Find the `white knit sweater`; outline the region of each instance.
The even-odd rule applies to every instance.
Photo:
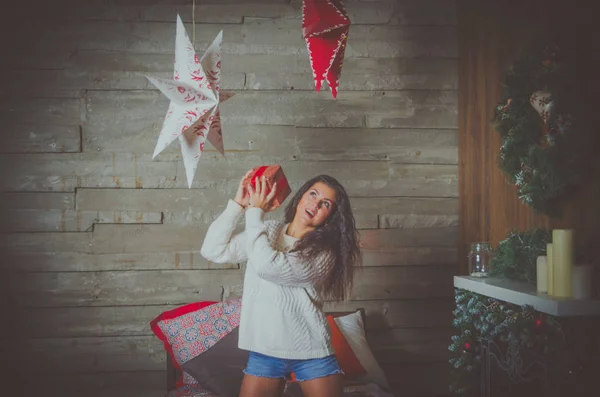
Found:
[[[230,199],[226,209],[209,227],[200,253],[207,259],[216,263],[238,263],[247,261],[242,300],[242,308],[239,332],[239,348],[275,357],[287,359],[305,359],[325,357],[332,354],[331,333],[323,308],[323,301],[316,292],[314,283],[326,273],[322,260],[315,263],[302,262],[295,253],[289,253],[283,245],[287,242],[293,244],[294,239],[284,234],[288,226],[278,221],[264,221],[265,212],[258,208],[249,208],[246,212],[246,227],[243,233],[232,235],[237,223],[244,212],[243,208]]]

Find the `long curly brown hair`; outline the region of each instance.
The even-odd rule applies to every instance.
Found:
[[[298,252],[304,260],[313,261],[325,252],[326,256],[325,267],[331,270],[317,286],[317,290],[322,298],[330,300],[339,301],[348,298],[353,285],[355,272],[358,267],[362,265],[362,256],[359,244],[359,237],[348,195],[342,185],[334,178],[328,175],[319,175],[307,181],[296,193],[285,209],[285,222],[290,223],[294,218],[298,204],[305,193],[317,182],[321,182],[327,185],[335,191],[336,199],[333,209],[325,223],[302,237],[296,244],[293,251]]]

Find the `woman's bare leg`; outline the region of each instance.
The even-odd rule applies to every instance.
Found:
[[[240,397],[281,397],[285,386],[285,380],[281,378],[272,378],[258,377],[246,374],[244,374],[240,393]]]
[[[305,397],[342,397],[343,384],[342,386],[343,376],[340,374],[337,374],[306,381],[300,382],[301,389]]]

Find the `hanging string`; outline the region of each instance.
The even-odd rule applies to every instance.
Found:
[[[195,0],[193,0],[192,9],[192,29],[193,33],[192,42],[193,47],[195,47]]]

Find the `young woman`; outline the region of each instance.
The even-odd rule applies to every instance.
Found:
[[[341,184],[332,177],[322,174],[306,182],[286,206],[284,222],[264,220],[264,214],[270,210],[276,187],[269,190],[264,178],[256,183],[256,187],[239,185],[235,199],[229,201],[225,210],[209,227],[201,251],[204,257],[216,263],[237,263],[247,261],[245,274],[239,335],[239,348],[250,351],[240,393],[241,397],[280,397],[287,379],[293,372],[306,397],[336,397],[342,395],[342,374],[331,345],[331,333],[323,308],[325,300],[344,300],[352,287],[354,271],[362,262],[358,241],[358,236],[348,196]],[[245,231],[233,236],[237,222],[245,211]]]

